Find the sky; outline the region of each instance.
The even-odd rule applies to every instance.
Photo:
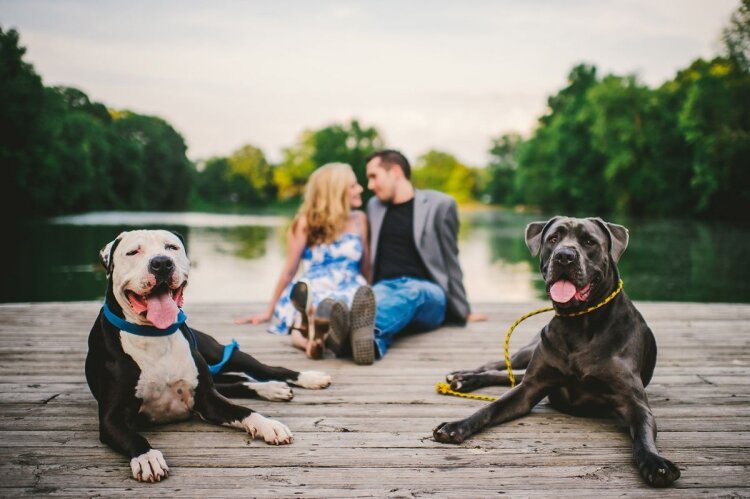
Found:
[[[192,160],[228,155],[247,143],[261,148],[272,163],[281,160],[283,149],[297,143],[303,131],[356,119],[379,130],[388,146],[402,150],[412,161],[432,148],[447,152],[472,166],[485,166],[492,139],[510,131],[529,136],[546,107],[547,98],[562,88],[572,67],[580,63],[594,64],[601,74],[634,74],[650,87],[661,84],[698,57],[710,58],[721,52],[720,33],[740,0],[622,0],[368,1],[154,1],[0,0],[0,27],[18,29],[27,57],[47,85],[75,86],[106,106],[165,118],[185,139]]]

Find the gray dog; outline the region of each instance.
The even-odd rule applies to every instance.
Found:
[[[526,369],[521,382],[497,400],[463,420],[440,424],[433,432],[436,441],[457,444],[478,431],[525,415],[547,395],[552,406],[564,412],[577,415],[593,415],[613,411],[629,425],[633,441],[634,460],[643,478],[652,486],[666,487],[681,476],[676,465],[659,455],[655,446],[656,424],[648,403],[645,389],[653,374],[657,350],[653,334],[625,292],[619,292],[607,304],[588,312],[589,308],[603,302],[618,290],[619,274],[616,263],[628,245],[628,232],[625,227],[594,218],[583,219],[556,217],[548,221],[530,223],[526,229],[526,243],[533,256],[541,251],[540,269],[557,314],[529,344],[511,357],[512,369]],[[446,377],[454,390],[467,392],[483,386],[510,384],[503,361],[489,363],[476,370],[455,372]]]

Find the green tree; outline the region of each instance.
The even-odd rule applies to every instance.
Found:
[[[62,101],[70,111],[81,111],[95,118],[104,124],[108,124],[112,122],[112,117],[105,105],[99,103],[90,101],[89,97],[82,91],[73,87],[57,86],[50,89],[59,96]]]
[[[610,75],[589,90],[588,97],[591,104],[587,109],[592,113],[591,128],[591,146],[603,159],[603,177],[608,187],[606,194],[611,201],[610,206],[613,212],[620,214],[631,214],[642,216],[652,210],[652,204],[663,192],[662,178],[654,161],[647,131],[647,124],[651,119],[652,91],[645,86],[638,84],[634,76],[623,77]]]
[[[196,176],[195,189],[198,196],[201,200],[209,204],[209,206],[216,207],[233,203],[230,190],[228,183],[228,179],[230,172],[230,166],[227,158],[223,157],[215,157],[206,161],[199,170]]]
[[[0,190],[3,213],[17,215],[21,206],[23,214],[48,215],[96,209],[184,209],[190,192],[195,167],[186,157],[186,146],[181,136],[165,120],[128,112],[109,112],[103,104],[91,101],[83,91],[69,87],[45,87],[31,65],[23,61],[25,49],[19,46],[19,36],[15,30],[4,31],[0,29],[0,163],[5,179]]]
[[[729,24],[725,27],[722,33],[722,37],[728,57],[733,60],[741,71],[750,72],[750,0],[741,0],[741,4],[738,9],[734,12],[730,18]]]
[[[121,185],[131,209],[180,210],[186,207],[190,194],[194,173],[194,167],[186,155],[187,148],[181,135],[161,118],[136,114],[128,111],[115,113],[113,124],[115,140],[123,143],[118,147],[126,156],[115,165],[118,181],[115,187],[119,193]]]
[[[483,173],[482,188],[482,194],[490,203],[498,203],[511,204],[517,202],[514,195],[514,179],[518,164],[518,154],[523,141],[522,137],[516,133],[508,133],[492,140],[491,147],[489,151],[490,162]]]
[[[383,148],[383,142],[377,129],[373,127],[362,127],[357,120],[352,120],[347,124],[336,124],[328,126],[313,132],[312,139],[314,147],[311,159],[316,168],[331,162],[343,162],[351,165],[360,184],[366,185],[365,159],[372,153]]]
[[[316,130],[307,130],[302,133],[297,144],[284,150],[282,162],[274,168],[274,181],[278,187],[279,197],[283,199],[300,196],[310,175],[316,168],[331,162],[343,162],[351,165],[360,184],[366,185],[365,158],[385,146],[379,132],[375,127],[364,127],[356,120],[352,120],[347,124],[335,124]]]
[[[750,169],[747,165],[750,154],[750,74],[741,70],[732,59],[717,58],[709,62],[697,60],[679,77],[687,86],[686,97],[679,115],[679,127],[691,149],[693,174],[691,184],[697,203],[695,210],[697,215],[725,218],[741,218],[750,201]]]
[[[477,172],[459,161],[456,157],[448,153],[431,150],[419,157],[415,163],[412,174],[412,178],[416,187],[441,191],[451,195],[460,203],[476,200],[478,195],[478,176]]]
[[[40,163],[40,144],[46,142],[43,115],[45,103],[45,93],[42,81],[31,65],[22,61],[26,50],[19,45],[19,33],[13,29],[6,31],[0,26],[0,166],[4,180],[0,184],[0,211],[3,218],[17,216],[19,208],[26,210],[34,208],[30,196],[33,186],[22,185],[22,177],[26,177]]]
[[[243,204],[256,205],[267,203],[276,196],[276,187],[273,181],[273,173],[262,151],[251,145],[246,145],[235,151],[228,159],[229,169],[227,180],[232,192],[232,197],[238,202]]]
[[[588,95],[589,90],[598,84],[595,66],[580,65],[573,68],[568,77],[568,85],[548,100],[548,113],[541,117],[537,128],[530,139],[523,144],[519,153],[519,166],[516,173],[515,187],[522,203],[540,206],[547,211],[558,211],[570,213],[605,213],[610,211],[611,204],[607,197],[598,194],[608,191],[602,173],[604,158],[592,145],[591,129],[594,115]]]
[[[273,177],[275,185],[277,186],[279,198],[283,200],[301,197],[304,191],[305,185],[309,177],[315,169],[316,165],[313,160],[313,156],[315,148],[313,132],[309,131],[305,131],[301,135],[296,145],[284,149],[282,153],[283,157],[281,163],[273,168]]]

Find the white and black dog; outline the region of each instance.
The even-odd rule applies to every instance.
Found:
[[[133,479],[154,482],[168,476],[168,467],[160,451],[153,449],[137,429],[144,425],[188,419],[194,412],[208,422],[240,428],[270,444],[288,444],[292,442],[292,433],[284,424],[264,417],[250,409],[233,403],[224,396],[243,397],[258,396],[272,400],[290,400],[294,394],[287,383],[311,389],[326,388],[332,380],[327,374],[315,371],[300,372],[265,365],[238,349],[235,342],[225,347],[210,336],[187,326],[182,310],[183,292],[188,281],[189,261],[182,238],[176,233],[160,230],[137,230],[123,233],[103,248],[100,254],[109,279],[105,303],[90,333],[85,377],[98,404],[101,441],[130,459]],[[228,373],[242,373],[230,382]]]

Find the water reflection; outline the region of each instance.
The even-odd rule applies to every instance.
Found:
[[[165,228],[185,235],[192,266],[186,299],[207,302],[265,302],[269,298],[284,262],[288,218],[263,215],[220,215],[196,213],[116,213],[110,212],[60,218],[45,222],[33,222],[9,227],[6,242],[0,246],[0,257],[5,264],[0,289],[0,302],[93,300],[103,298],[107,280],[98,262],[98,251],[122,231],[138,228]],[[670,221],[622,222],[630,228],[630,246],[621,259],[620,267],[629,295],[639,300],[718,302],[750,302],[750,267],[741,264],[750,252],[750,229],[731,225]],[[538,260],[530,256],[522,238],[526,223],[545,217],[493,210],[463,212],[459,246],[467,291],[471,300],[477,302],[517,302],[544,298],[544,285],[538,274]]]

